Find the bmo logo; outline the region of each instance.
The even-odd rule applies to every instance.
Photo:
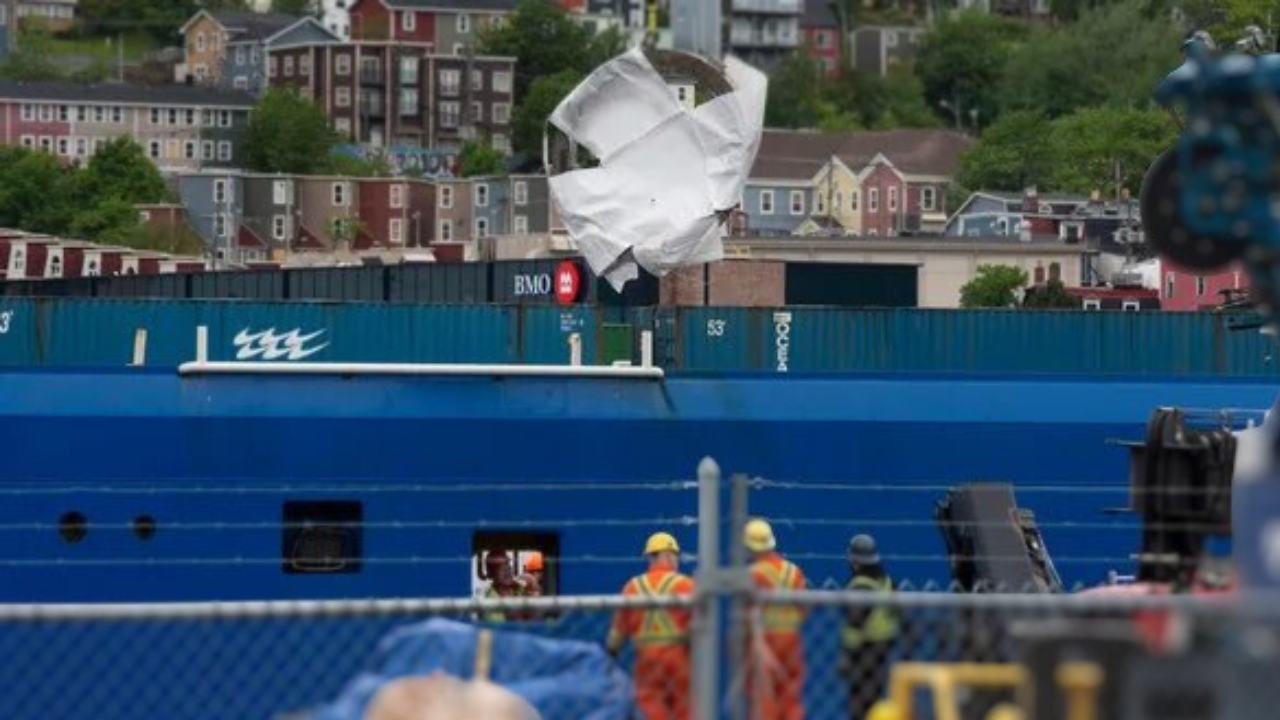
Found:
[[[575,262],[563,261],[550,273],[517,274],[513,278],[513,292],[516,297],[535,297],[544,298],[552,295],[559,304],[572,304],[578,300],[582,287],[580,270]]]
[[[561,304],[572,304],[578,299],[581,285],[580,275],[577,265],[570,261],[564,261],[557,266],[555,273],[555,294],[557,301]]]

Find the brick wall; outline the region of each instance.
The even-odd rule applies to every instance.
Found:
[[[728,260],[711,264],[707,274],[702,266],[685,268],[671,273],[661,280],[659,301],[662,306],[700,306],[705,304],[704,277],[709,276],[710,283],[709,304],[716,306],[751,307],[771,307],[783,305],[785,300],[785,262],[771,261]]]

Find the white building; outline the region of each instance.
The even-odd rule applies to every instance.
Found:
[[[319,3],[321,11],[319,19],[326,28],[337,35],[343,40],[350,40],[350,17],[349,10],[356,0],[312,0],[313,4]],[[273,0],[249,0],[250,9],[260,12],[268,12],[272,10]]]

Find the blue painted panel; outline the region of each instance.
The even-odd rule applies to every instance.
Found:
[[[583,340],[582,356],[584,364],[595,364],[600,320],[596,310],[587,306],[543,306],[527,305],[519,308],[522,314],[522,362],[534,364],[568,364],[570,357],[569,336],[577,332]]]
[[[689,308],[681,311],[681,332],[679,369],[690,371],[714,371],[730,367],[740,370],[756,370],[766,368],[767,348],[772,343],[766,327],[767,319],[762,312],[741,308]]]
[[[30,300],[11,298],[0,298],[0,364],[27,364],[39,357],[37,341],[37,330],[39,323],[36,314],[37,303]]]

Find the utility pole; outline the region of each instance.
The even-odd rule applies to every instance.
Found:
[[[124,67],[124,33],[120,32],[117,36],[117,70],[118,82],[123,84],[125,80]]]

